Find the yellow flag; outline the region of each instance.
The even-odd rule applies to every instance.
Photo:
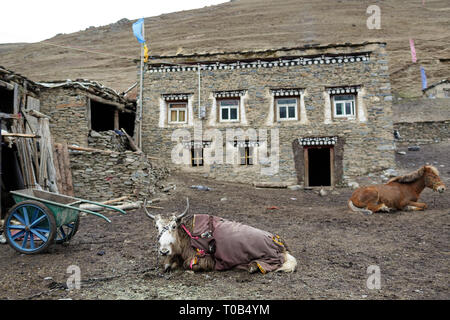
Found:
[[[147,46],[145,42],[144,44],[144,62],[146,63],[148,61],[149,55],[149,51]]]

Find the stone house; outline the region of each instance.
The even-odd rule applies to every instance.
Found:
[[[447,78],[433,84],[422,90],[423,94],[424,97],[433,98],[449,98],[450,96],[450,80]]]
[[[76,144],[83,147],[89,146],[88,138],[91,131],[99,132],[124,128],[131,137],[134,132],[135,112],[136,106],[134,100],[130,100],[126,98],[112,89],[105,87],[97,82],[79,79],[75,80],[44,82],[39,82],[41,89],[40,95],[41,105],[41,112],[51,117],[52,119],[50,126],[53,139],[57,142],[65,142]]]
[[[166,159],[170,167],[222,180],[249,183],[300,184],[306,187],[345,185],[355,177],[394,166],[394,146],[391,90],[388,71],[388,57],[385,43],[365,43],[359,44],[343,44],[267,50],[263,51],[201,54],[157,57],[147,66],[144,78],[142,139],[144,152]]]

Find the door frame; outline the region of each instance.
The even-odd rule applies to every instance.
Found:
[[[310,187],[309,184],[309,154],[308,149],[319,148],[325,148],[330,149],[330,186],[328,187],[334,187],[335,185],[335,166],[334,162],[335,158],[335,154],[334,145],[321,145],[319,146],[303,146],[304,166],[304,186],[306,187]]]

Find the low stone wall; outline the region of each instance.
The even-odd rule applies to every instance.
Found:
[[[397,145],[416,144],[420,145],[425,144],[435,143],[443,141],[450,139],[450,120],[445,120],[441,121],[433,121],[411,122],[402,122],[394,123],[394,130],[397,130],[399,132],[401,139],[397,140]]]
[[[120,135],[111,129],[110,131],[105,131],[101,132],[91,131],[88,140],[88,146],[91,148],[105,150],[111,150],[121,152],[123,152],[130,149],[128,140],[125,135]]]
[[[144,198],[156,193],[158,182],[168,176],[169,172],[166,168],[160,167],[156,167],[150,163],[145,155],[127,151],[122,153],[114,152],[110,153],[100,152],[70,152],[70,160],[73,180],[74,192],[76,197],[94,201],[103,201],[123,196],[129,196],[131,200],[142,200]]]

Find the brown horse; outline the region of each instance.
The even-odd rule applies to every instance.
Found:
[[[435,167],[426,165],[415,171],[409,174],[390,179],[386,184],[381,184],[372,186],[362,187],[355,190],[348,202],[348,207],[354,211],[370,214],[380,211],[388,212],[392,209],[422,211],[428,207],[425,203],[417,202],[422,191],[427,187],[432,189],[440,193],[444,192],[446,188],[439,176],[439,172]]]

